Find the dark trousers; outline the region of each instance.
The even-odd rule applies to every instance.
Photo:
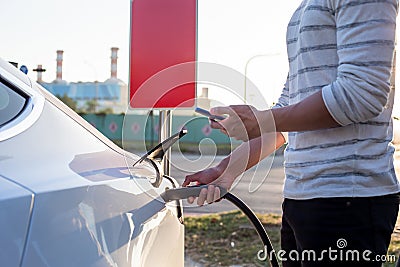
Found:
[[[307,200],[299,200],[285,199],[283,203],[283,212],[281,234],[281,250],[278,255],[284,267],[300,266],[307,267],[314,266],[381,266],[386,259],[386,255],[392,233],[396,222],[399,206],[399,194],[375,197],[351,198],[323,198]]]

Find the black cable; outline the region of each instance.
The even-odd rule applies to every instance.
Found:
[[[180,200],[176,200],[177,216],[181,223],[183,223],[183,209],[180,203]],[[171,177],[168,175],[164,174],[163,177],[170,181],[170,182],[173,187],[173,188],[177,188],[179,186],[176,181],[176,180]]]
[[[223,198],[229,201],[241,210],[249,219],[255,228],[264,245],[266,249],[265,253],[267,253],[267,257],[269,260],[270,265],[274,267],[279,267],[279,264],[276,255],[266,231],[258,218],[254,213],[244,202],[234,195],[228,192],[221,198]]]
[[[266,231],[258,218],[254,213],[244,202],[234,195],[229,192],[224,188],[220,187],[220,191],[223,198],[229,201],[242,211],[249,219],[255,228],[264,245],[266,256],[265,258],[269,260],[270,266],[275,267],[280,267],[274,250],[271,242],[268,236]],[[167,190],[160,194],[161,197],[166,203],[174,200],[178,200],[187,198],[191,196],[197,197],[200,193],[203,188],[208,188],[208,185],[200,185],[198,186],[193,186],[178,188],[171,189]]]

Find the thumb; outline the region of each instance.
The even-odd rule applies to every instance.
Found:
[[[230,107],[226,106],[222,106],[218,107],[215,107],[210,109],[210,113],[213,115],[222,115],[226,114],[230,115],[234,115],[234,112]]]
[[[185,178],[184,182],[182,184],[183,187],[187,186],[192,182],[198,181],[197,180],[197,175],[195,174],[190,174],[192,175],[187,175]]]

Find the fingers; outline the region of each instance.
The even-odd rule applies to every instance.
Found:
[[[221,130],[225,128],[219,123],[220,122],[214,120],[210,120],[210,127],[214,129],[219,129]]]
[[[220,189],[215,184],[215,180],[217,180],[221,174],[218,168],[209,168],[193,174],[191,174],[186,176],[184,181],[182,184],[183,187],[188,186],[192,184],[197,184],[208,185],[208,187],[201,189],[199,196],[190,197],[186,200],[190,204],[194,203],[197,197],[198,197],[197,203],[202,206],[205,202],[210,203],[214,202],[220,198]],[[221,186],[229,188],[230,185],[224,186],[224,184]]]
[[[200,206],[204,205],[205,201],[206,202],[209,204],[210,204],[216,201],[221,198],[219,186],[209,185],[208,188],[204,188],[201,190],[197,200],[197,204]],[[192,204],[193,203],[195,198],[191,197],[189,198],[188,199],[188,203]]]
[[[207,203],[211,203],[214,202],[214,195],[215,187],[214,185],[210,185],[208,186],[207,195]]]
[[[210,113],[213,115],[223,115],[227,114],[230,115],[234,115],[235,113],[232,109],[231,107],[225,106],[221,106],[219,107],[215,107],[210,109]]]
[[[195,199],[195,197],[189,197],[187,200],[189,204],[193,204]]]
[[[200,193],[197,200],[197,204],[200,206],[202,206],[204,203],[207,197],[207,192],[209,191],[205,188],[203,188]]]
[[[216,115],[221,115],[228,114],[229,116],[224,119],[219,121],[211,120],[210,123],[211,128],[218,129],[224,134],[235,139],[243,141],[247,141],[251,139],[255,138],[259,136],[264,132],[268,132],[270,128],[270,130],[274,130],[276,128],[270,126],[272,120],[265,113],[269,113],[264,111],[258,111],[255,107],[247,105],[233,105],[229,106],[225,106],[212,108],[210,111],[211,114]]]
[[[210,120],[210,127],[214,129],[218,129],[224,134],[230,137],[240,140],[246,141],[249,139],[247,135],[248,135],[246,128],[243,121],[240,117],[244,110],[248,110],[251,108],[248,106],[241,106],[237,105],[239,106],[219,107],[211,108],[210,113],[214,115],[222,115],[226,114],[230,115],[225,119],[220,121]]]
[[[223,125],[218,121],[210,119],[210,127],[214,129],[219,129],[221,133],[225,134],[225,135],[229,136],[229,135],[227,131]]]
[[[214,191],[214,201],[216,201],[220,199],[221,198],[221,194],[220,189],[219,187],[216,187]]]

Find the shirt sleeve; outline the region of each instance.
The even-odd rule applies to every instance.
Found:
[[[338,71],[336,80],[322,88],[323,100],[328,110],[334,119],[343,126],[354,123],[367,121],[379,115],[383,110],[388,100],[390,89],[390,77],[395,44],[395,30],[398,5],[396,0],[361,1],[347,0],[330,0],[331,11],[336,21],[336,29],[338,64]]]

